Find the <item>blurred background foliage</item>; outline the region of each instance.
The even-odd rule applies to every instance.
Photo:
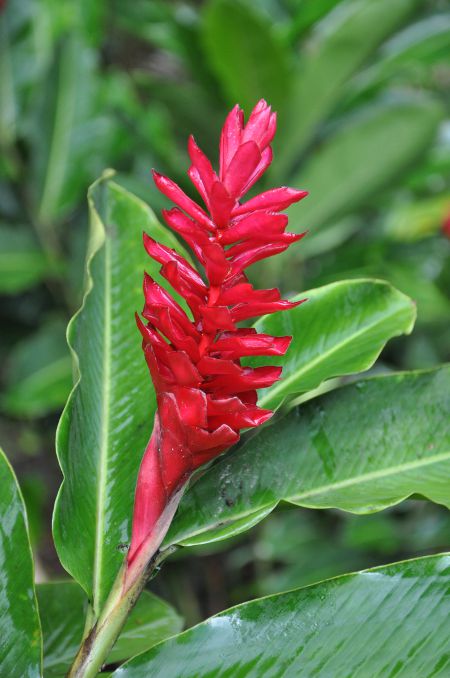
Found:
[[[71,385],[71,360],[65,341],[65,325],[79,304],[87,228],[86,188],[107,166],[117,169],[119,182],[142,197],[158,212],[164,203],[149,179],[151,166],[171,176],[188,191],[186,140],[191,131],[205,151],[216,159],[219,130],[228,109],[238,101],[247,112],[263,96],[279,111],[274,168],[265,180],[266,187],[282,183],[310,190],[310,198],[291,209],[291,230],[310,232],[296,249],[254,269],[253,277],[292,293],[346,277],[376,276],[386,279],[416,300],[419,319],[413,336],[391,343],[376,369],[421,368],[450,359],[450,9],[446,0],[245,0],[167,1],[7,0],[0,11],[0,270],[1,362],[0,437],[10,453],[24,488],[41,579],[59,574],[50,536],[50,513],[60,476],[54,453],[54,430]],[[249,597],[283,590],[341,572],[447,548],[450,520],[437,506],[411,501],[382,514],[357,517],[333,511],[279,510],[253,531],[223,545],[198,548],[178,556],[158,580],[158,590],[176,603],[190,622]]]

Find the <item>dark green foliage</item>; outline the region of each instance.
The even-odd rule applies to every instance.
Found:
[[[450,218],[449,76],[450,14],[441,0],[202,0],[114,2],[8,0],[0,13],[0,285],[1,351],[0,435],[22,482],[39,572],[49,578],[62,573],[50,544],[50,515],[60,479],[53,444],[55,425],[74,381],[72,360],[64,330],[86,291],[84,257],[88,235],[87,187],[109,166],[117,170],[117,184],[107,180],[93,193],[99,219],[91,232],[92,273],[96,287],[69,332],[86,383],[71,398],[58,435],[60,457],[67,478],[55,516],[55,540],[62,562],[99,607],[114,577],[125,549],[139,455],[150,433],[154,403],[132,315],[141,308],[141,270],[152,268],[139,242],[143,228],[177,245],[136,195],[158,213],[164,202],[151,184],[150,167],[169,173],[188,193],[186,140],[189,133],[215,159],[219,129],[229,108],[238,101],[247,111],[263,96],[280,113],[274,165],[265,187],[281,183],[309,190],[311,196],[291,209],[291,230],[310,233],[298,246],[252,270],[253,281],[311,299],[293,313],[261,320],[267,331],[296,333],[285,369],[286,380],[262,395],[267,406],[283,405],[269,426],[244,438],[242,447],[210,469],[186,495],[168,540],[188,544],[166,567],[154,585],[179,608],[189,624],[252,596],[275,593],[347,571],[448,549],[448,478],[448,370],[434,368],[450,359],[450,227],[442,228]],[[407,628],[409,638],[439,626],[448,587],[445,556],[323,584],[291,594],[302,609],[296,622],[301,629],[307,614],[318,616],[322,594],[334,605],[357,606],[365,582],[384,577],[388,589],[370,590],[367,618],[394,581],[407,582],[420,574],[423,600],[436,609],[436,620]],[[39,635],[23,506],[8,465],[4,460],[3,517],[14,515],[22,587],[30,605],[21,641],[29,654],[0,656],[4,675],[39,675]],[[217,643],[214,624],[233,627],[233,611],[151,651],[142,661],[152,675],[176,676],[165,664],[181,646],[187,674],[254,675],[250,644],[247,671],[239,674],[231,661],[213,664],[224,647],[209,653],[207,668],[189,664],[199,642]],[[407,657],[376,663],[380,674],[446,675],[445,638],[439,651],[426,644],[416,653],[401,629],[390,641],[401,644]],[[344,653],[338,675],[375,675],[376,645],[367,650],[368,664],[360,668]],[[385,371],[432,369],[355,383],[326,395],[361,370]],[[128,656],[179,629],[179,621],[167,607],[169,622],[152,636],[152,643],[131,645]],[[418,619],[422,612],[400,589],[396,614]],[[356,623],[343,629],[365,641],[393,629],[367,628]],[[306,653],[330,642],[321,624],[305,642]],[[9,612],[4,605],[2,620],[3,645],[16,646]],[[71,416],[90,423],[69,440],[66,425]],[[257,610],[276,619],[262,601],[241,609],[247,622]],[[232,471],[242,483],[229,497],[224,488]],[[98,483],[100,464],[115,469],[114,479]],[[55,657],[56,676],[67,669],[69,655]],[[135,405],[130,419],[120,403],[132,393]],[[113,421],[103,417],[108,388]],[[88,605],[77,587],[75,611]],[[149,675],[129,667],[120,676]],[[409,337],[415,311],[406,295],[416,304],[417,326]],[[108,303],[121,327],[108,322]],[[271,638],[279,636],[279,627],[268,627]],[[93,510],[104,522],[88,522]],[[246,530],[274,512],[251,533]],[[339,623],[332,641],[341,642]],[[12,570],[6,563],[8,587]]]

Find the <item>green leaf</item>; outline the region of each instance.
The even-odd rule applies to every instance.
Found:
[[[450,12],[445,12],[428,16],[424,19],[410,25],[397,35],[392,38],[384,47],[381,53],[383,67],[387,62],[394,63],[401,63],[408,59],[425,60],[433,60],[439,55],[448,59],[448,49],[450,45]]]
[[[240,521],[240,532],[246,518],[254,523],[254,512],[275,507],[279,501],[316,509],[335,508],[355,513],[370,513],[389,507],[416,493],[450,508],[450,491],[448,481],[450,467],[450,366],[435,370],[376,377],[338,389],[295,408],[284,418],[261,430],[233,453],[223,458],[197,481],[184,497],[167,538],[166,543],[180,542],[184,544],[205,543],[210,540],[209,531],[221,527],[223,539],[234,534],[234,521]]]
[[[41,674],[41,632],[34,585],[34,570],[25,509],[22,496],[14,473],[3,452],[0,449],[0,566],[1,576],[0,599],[0,624],[1,628],[0,649],[0,675],[5,677],[38,678]]]
[[[59,216],[62,196],[70,168],[76,165],[72,151],[74,128],[80,104],[83,100],[81,90],[92,66],[92,57],[72,35],[71,38],[65,40],[55,59],[54,67],[50,71],[42,89],[41,97],[30,136],[33,149],[33,169],[35,189],[34,199],[37,209],[37,218],[40,223],[50,226],[53,220]]]
[[[381,281],[360,279],[343,281],[327,285],[301,294],[299,298],[307,298],[307,302],[290,311],[266,316],[255,324],[258,331],[278,336],[291,335],[293,340],[285,357],[272,359],[269,363],[283,365],[282,378],[271,387],[260,392],[260,404],[265,407],[273,408],[279,405],[285,397],[315,389],[322,381],[333,377],[360,372],[372,366],[387,341],[394,337],[411,331],[415,320],[415,307],[410,299],[387,283]],[[262,364],[262,359],[252,359],[251,365]]]
[[[318,125],[333,108],[342,96],[342,87],[383,41],[389,35],[402,24],[420,0],[399,0],[393,4],[390,0],[352,0],[341,4],[316,26],[314,34],[307,44],[298,65],[297,74],[294,80],[289,108],[281,133],[277,155],[277,171],[287,170],[313,136]]]
[[[24,228],[0,225],[0,294],[14,294],[19,293],[42,281],[49,274],[49,263],[45,255],[37,244],[30,231]]]
[[[210,0],[206,6],[203,22],[203,40],[207,57],[215,71],[226,94],[229,102],[233,105],[238,102],[249,113],[260,98],[266,98],[275,109],[279,110],[283,107],[289,87],[290,81],[287,55],[284,46],[273,29],[272,22],[257,10],[257,4],[245,3],[238,0]]]
[[[50,13],[48,3],[40,3],[39,9],[32,0],[21,0],[13,6],[5,2],[0,15],[0,142],[6,146],[11,145],[22,134],[27,113],[34,108],[29,102],[34,100],[30,96],[30,89],[41,86],[40,79],[48,61],[50,40],[51,42]],[[20,170],[16,158],[13,153],[9,158],[14,166],[15,174]]]
[[[389,79],[395,78],[395,84],[412,81],[416,85],[419,77],[427,86],[433,75],[431,70],[438,62],[448,63],[448,51],[450,47],[450,15],[445,13],[428,16],[424,19],[408,26],[386,43],[380,51],[379,57],[375,63],[357,77],[351,88],[353,96],[357,95],[385,84]]]
[[[334,676],[362,678],[400,675],[429,677],[447,675],[450,662],[450,642],[447,625],[450,608],[450,556],[445,554],[407,561],[339,577],[307,587],[245,603],[217,615],[189,630],[164,642],[135,658],[113,673],[114,678],[175,678],[179,676],[247,678],[286,678],[290,676],[327,678]]]
[[[441,107],[433,100],[422,96],[382,102],[349,119],[333,134],[326,138],[320,148],[295,178],[290,180],[292,185],[306,188],[310,193],[310,197],[299,205],[293,206],[290,211],[291,223],[298,222],[298,230],[304,230],[306,225],[312,229],[308,245],[308,253],[313,254],[314,231],[321,226],[357,209],[372,195],[386,186],[428,149],[435,135],[442,116]]]
[[[78,202],[86,184],[106,166],[114,160],[115,144],[112,134],[116,128],[115,116],[105,114],[108,108],[104,98],[105,77],[101,80],[98,70],[96,53],[85,44],[79,33],[74,31],[64,36],[59,47],[53,55],[53,61],[39,92],[35,113],[29,126],[28,135],[31,148],[32,196],[36,220],[41,230],[53,228]]]
[[[155,397],[141,348],[141,339],[135,325],[134,312],[143,306],[142,279],[144,268],[158,280],[159,266],[147,256],[142,245],[142,230],[146,231],[159,241],[180,250],[177,240],[160,225],[147,205],[105,177],[91,188],[89,195],[91,215],[91,228],[84,301],[81,308],[69,325],[68,338],[77,371],[77,385],[70,397],[57,431],[57,451],[64,478],[55,508],[54,535],[57,551],[64,566],[86,591],[97,613],[112,584],[123,559],[119,544],[129,541],[135,483],[141,458],[152,430]]]
[[[74,581],[43,583],[37,586],[37,595],[40,607],[44,648],[44,670],[46,676],[62,676],[66,675],[81,642],[88,603],[85,593]],[[145,590],[140,597],[107,660],[108,664],[119,662],[148,649],[158,642],[180,631],[182,626],[181,619],[169,605]]]
[[[6,15],[0,16],[0,141],[5,145],[14,141],[17,111],[16,94],[14,84],[14,78],[11,60],[11,45],[8,38],[9,28]]]
[[[36,333],[17,344],[8,357],[7,383],[1,402],[3,410],[12,416],[25,417],[38,417],[62,408],[71,389],[72,381],[72,370],[71,359],[65,338],[65,323],[61,320],[57,319],[42,325]]]
[[[297,3],[295,3],[293,8],[297,11],[288,24],[286,28],[290,40],[294,40],[307,31],[325,15],[331,11],[341,0],[322,0],[318,3],[317,0],[303,0],[297,9]]]
[[[75,158],[77,153],[76,146],[75,129],[84,97],[83,89],[85,88],[93,67],[91,54],[74,38],[66,39],[55,61],[56,74],[48,80],[52,90],[46,92],[43,102],[42,119],[46,124],[35,132],[35,147],[36,159],[35,168],[36,178],[39,178],[38,219],[42,224],[49,225],[60,215],[64,194],[71,172],[76,165]]]

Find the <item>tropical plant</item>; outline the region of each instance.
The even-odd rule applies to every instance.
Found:
[[[20,491],[8,462],[2,457],[3,486],[1,547],[5,595],[2,599],[3,633],[0,662],[3,676],[41,675],[42,642],[45,673],[60,676],[69,668],[71,678],[89,678],[115,666],[114,676],[289,675],[330,674],[361,671],[383,675],[401,665],[411,674],[434,675],[448,664],[448,641],[437,620],[448,614],[449,559],[446,554],[400,563],[258,600],[228,610],[177,636],[180,620],[169,604],[141,592],[166,558],[181,548],[223,540],[251,528],[282,503],[363,513],[376,512],[415,494],[448,506],[449,368],[393,374],[359,381],[314,398],[314,391],[334,378],[370,368],[388,339],[411,331],[416,316],[413,301],[384,282],[367,279],[346,281],[310,291],[306,308],[300,300],[282,301],[277,290],[254,290],[243,270],[249,265],[283,251],[300,237],[285,232],[287,218],[280,212],[306,194],[290,188],[271,189],[242,202],[243,197],[271,163],[276,120],[267,104],[260,100],[245,125],[242,110],[233,108],[222,130],[219,174],[191,137],[189,175],[207,207],[207,212],[168,178],[155,173],[155,183],[178,207],[164,212],[165,221],[189,245],[204,270],[204,280],[178,241],[163,230],[148,206],[105,176],[90,190],[91,223],[83,303],[69,326],[68,337],[76,370],[76,382],[58,427],[57,449],[64,478],[55,508],[53,529],[56,549],[72,580],[35,587],[26,518]],[[151,274],[144,275],[144,323],[136,318],[156,393],[148,391],[136,336],[132,332],[132,309],[139,304],[138,278],[142,260],[139,232],[143,226],[145,248],[153,260]],[[279,380],[281,367],[259,365],[262,355],[285,363],[284,379]],[[279,410],[268,427],[261,426],[274,412],[257,406],[257,389],[264,388],[260,403]],[[269,312],[253,327],[237,328],[236,323]],[[164,289],[169,282],[180,302]],[[149,437],[151,410],[155,413],[153,431]],[[199,475],[194,471],[208,462],[210,466]],[[256,427],[254,434],[238,434],[249,427]]]
[[[0,412],[0,436],[19,478],[1,453],[0,676],[65,676],[79,651],[78,676],[101,665],[104,676],[299,675],[447,675],[449,668],[445,623],[448,613],[448,508],[449,406],[450,286],[448,94],[450,27],[447,7],[439,0],[261,0],[221,0],[123,3],[19,0],[0,4],[0,311],[3,323]],[[310,196],[288,210],[294,241],[308,228],[308,237],[282,254],[251,267],[240,293],[262,295],[257,288],[278,287],[295,307],[245,323],[239,349],[267,350],[274,336],[270,360],[244,353],[232,376],[218,375],[231,388],[243,373],[261,375],[258,409],[232,391],[223,398],[241,411],[209,415],[197,435],[197,461],[175,465],[177,513],[150,563],[151,581],[144,578],[113,620],[91,666],[82,665],[108,599],[114,603],[132,535],[133,498],[140,461],[150,439],[157,400],[143,357],[132,313],[142,307],[141,277],[146,269],[148,306],[176,304],[189,319],[198,306],[171,263],[159,259],[172,248],[191,266],[200,259],[200,274],[221,275],[217,249],[204,257],[204,233],[186,242],[186,217],[168,212],[168,229],[155,217],[168,203],[147,179],[152,165],[173,176],[186,195],[182,208],[199,198],[185,173],[189,153],[200,171],[210,172],[197,146],[184,144],[190,131],[213,159],[224,113],[240,100],[247,114],[262,96],[278,111],[279,133],[274,145],[275,161],[260,181],[263,192],[280,183],[308,189]],[[54,549],[49,516],[61,479],[53,447],[57,418],[67,401],[57,432],[58,456],[64,475],[53,519]],[[267,217],[262,234],[273,246],[286,223]],[[140,527],[150,524],[151,499],[143,477]],[[205,453],[205,436],[233,421],[223,440]],[[209,393],[201,386],[182,406],[199,417],[197,405]],[[210,359],[234,362],[227,347]],[[128,617],[109,655],[101,655]],[[241,438],[224,455],[216,457],[244,428]],[[85,206],[85,189],[100,175],[89,191],[89,220]],[[149,255],[141,246],[142,231],[146,232]],[[220,221],[223,193],[213,217]],[[174,284],[173,303],[163,290]],[[160,440],[152,452],[171,447]],[[247,256],[239,242],[235,256]],[[166,407],[166,422],[177,420]],[[283,366],[282,379],[269,384]],[[215,310],[211,323],[223,322]],[[278,296],[264,302],[284,304]]]

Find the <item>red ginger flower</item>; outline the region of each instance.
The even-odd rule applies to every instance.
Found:
[[[158,189],[176,204],[175,208],[163,211],[164,219],[189,245],[204,268],[208,282],[180,255],[144,234],[144,245],[149,255],[162,265],[160,273],[186,301],[192,315],[192,320],[169,293],[146,274],[144,280],[145,305],[143,312],[147,325],[136,319],[143,338],[143,347],[157,395],[157,409],[153,433],[144,455],[137,482],[131,544],[128,559],[130,564],[154,531],[161,532],[157,524],[171,500],[185,484],[193,471],[238,441],[240,429],[261,425],[273,412],[257,407],[257,389],[270,386],[280,377],[281,367],[244,367],[239,360],[245,356],[281,356],[287,351],[291,337],[273,337],[249,328],[238,328],[236,323],[259,315],[292,308],[301,303],[282,300],[277,289],[254,290],[243,270],[257,261],[283,251],[303,236],[284,232],[289,219],[280,211],[306,196],[306,192],[283,187],[266,191],[242,204],[241,199],[270,165],[272,158],[271,144],[276,128],[276,115],[262,99],[254,108],[245,126],[242,110],[237,106],[229,113],[221,134],[219,176],[191,136],[188,146],[191,163],[188,174],[206,205],[207,211],[191,199],[170,179],[154,172],[154,180]]]

